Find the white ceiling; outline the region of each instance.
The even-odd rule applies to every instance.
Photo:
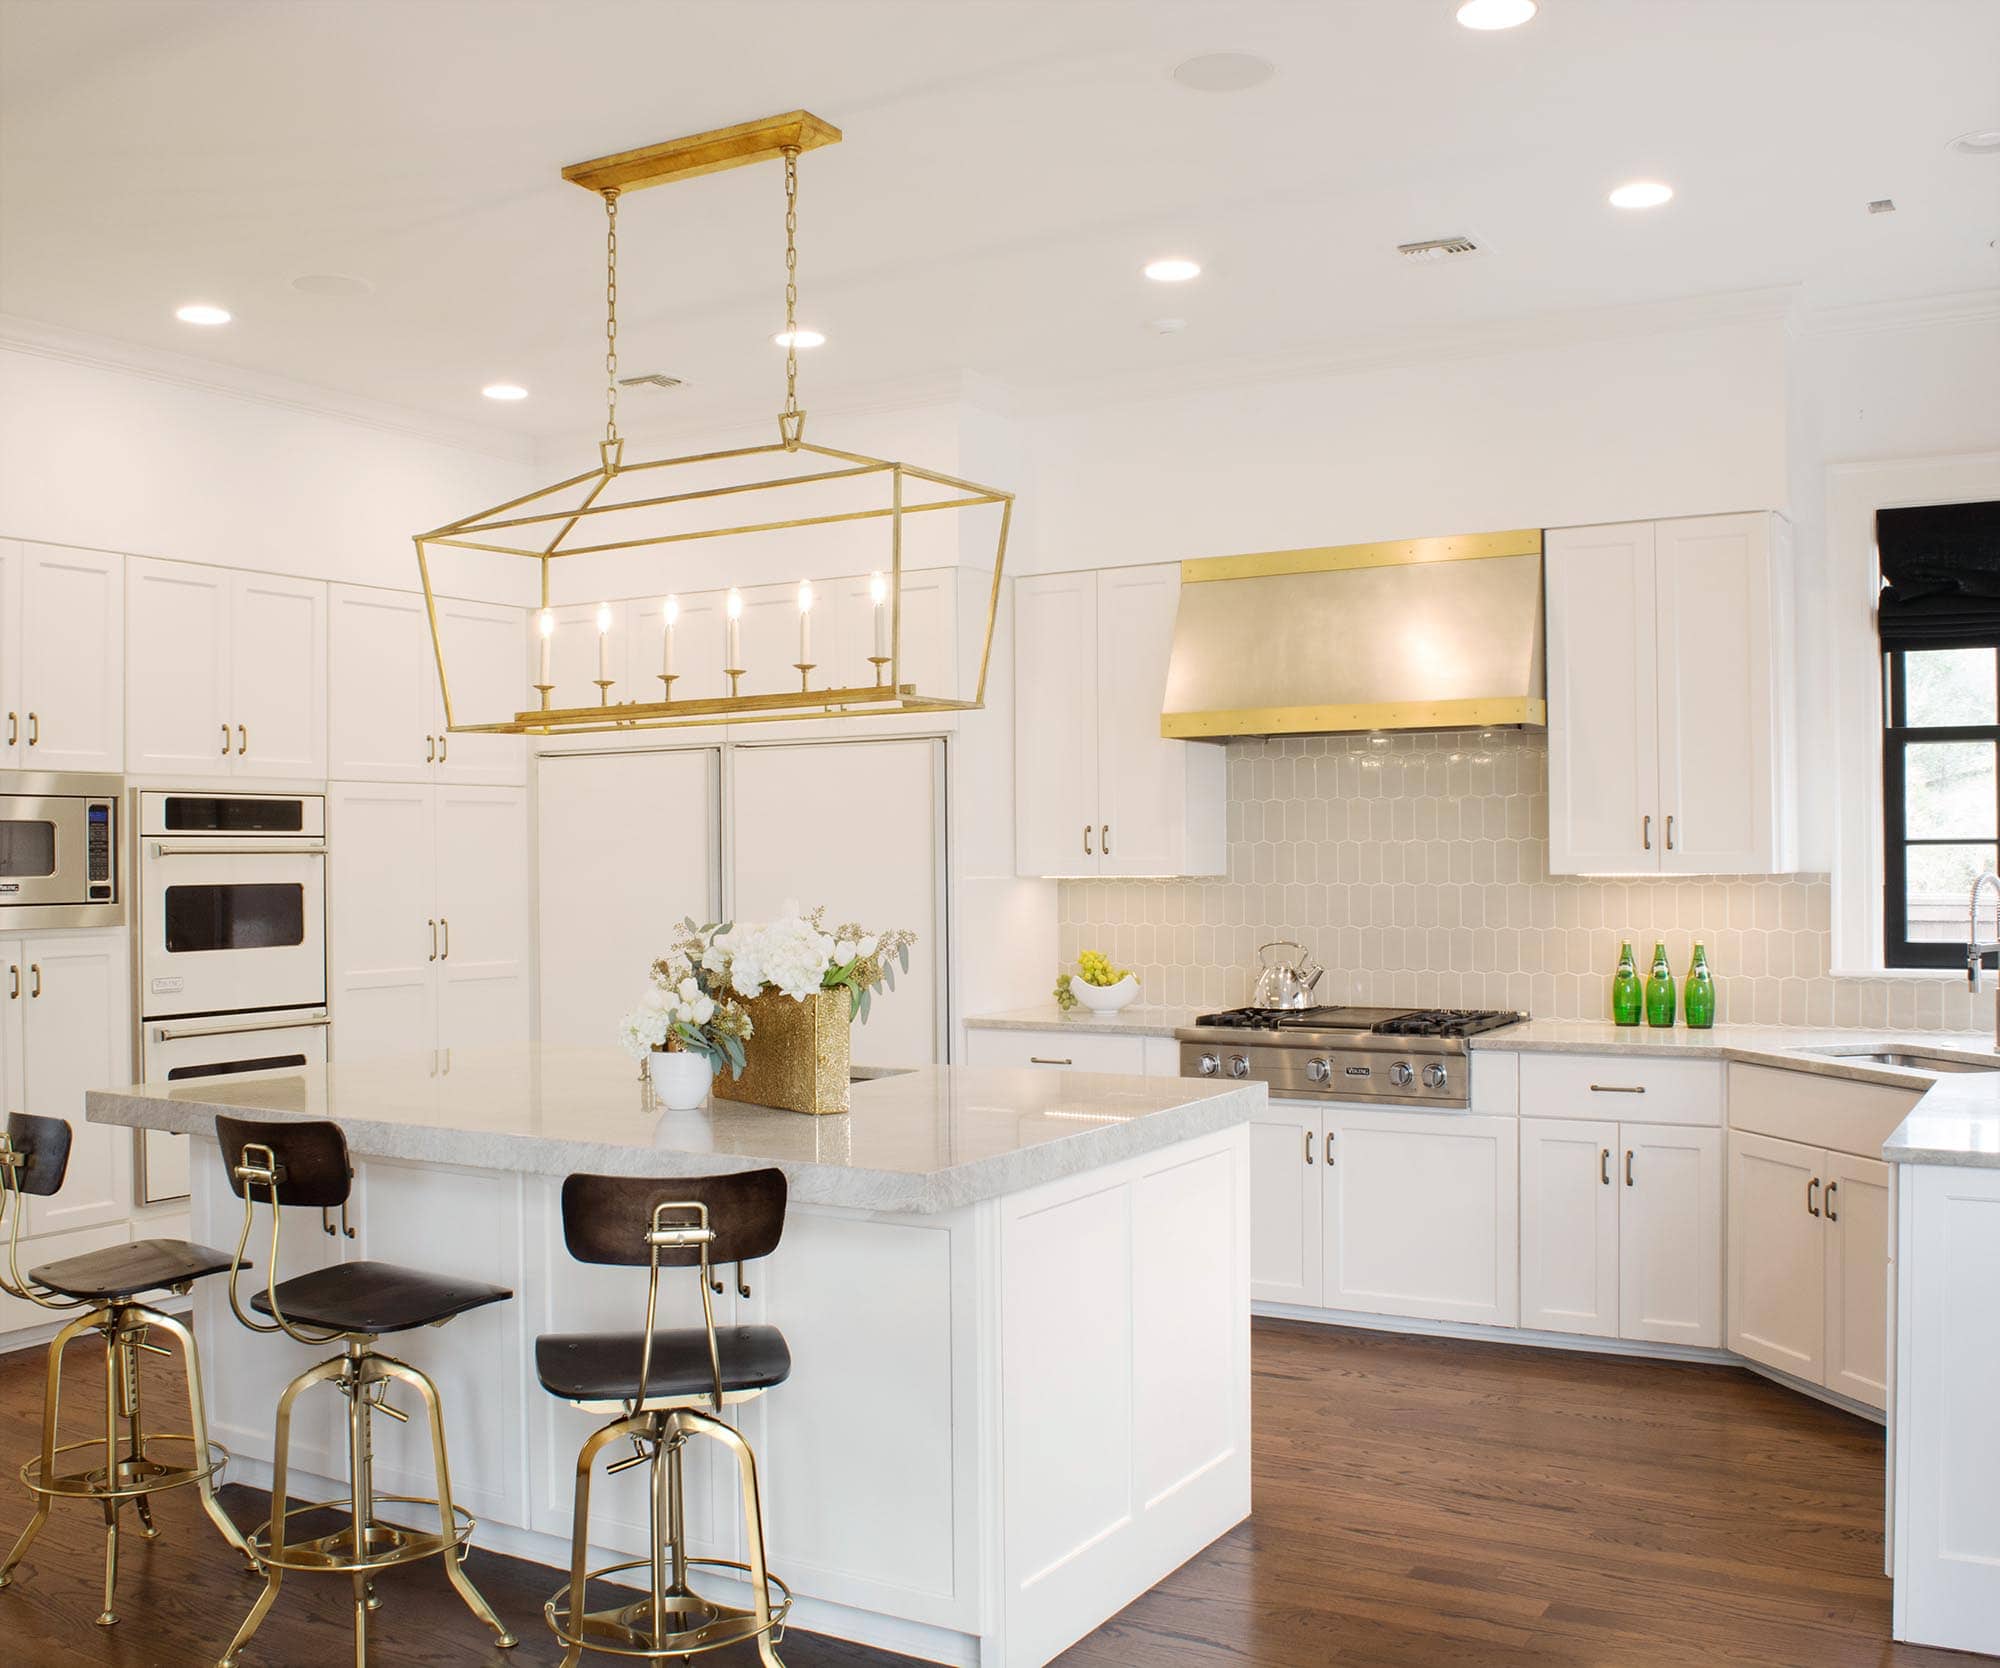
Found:
[[[530,434],[587,432],[602,416],[602,206],[558,177],[561,164],[802,105],[845,129],[846,143],[802,159],[801,315],[831,338],[803,361],[803,400],[837,405],[978,375],[1034,397],[1162,368],[1370,354],[1429,334],[1577,310],[1793,284],[1817,307],[2000,287],[2000,160],[1948,153],[1954,133],[2000,126],[2000,4],[1992,0],[1551,0],[1525,29],[1481,36],[1455,26],[1451,0],[1233,0],[0,0],[0,311]],[[686,376],[686,391],[627,395],[628,408],[705,422],[774,410],[780,395],[781,180],[767,166],[632,195],[621,208],[621,370]],[[1245,94],[1194,94],[1168,77],[1175,62],[1220,47],[1264,54],[1278,75]],[[1463,231],[1491,246],[1460,266],[1410,268],[1395,243]],[[1668,208],[1632,215],[1605,205],[1610,185],[1648,175],[1676,185]],[[1148,284],[1139,264],[1168,251],[1196,255],[1207,271],[1189,286]],[[291,284],[308,273],[355,274],[374,286],[363,298],[310,298]],[[198,298],[232,307],[236,323],[206,332],[175,322],[173,307]],[[531,400],[501,409],[477,391],[503,377],[530,386]],[[1147,327],[1164,314],[1189,321],[1178,335]]]

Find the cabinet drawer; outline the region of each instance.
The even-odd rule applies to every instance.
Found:
[[[1813,1072],[1730,1063],[1727,1076],[1730,1128],[1869,1158],[1879,1158],[1882,1145],[1925,1092],[1843,1079]]]
[[[969,1032],[969,1064],[980,1067],[1034,1067],[1144,1076],[1146,1037],[1081,1033],[974,1029]]]
[[[1567,1055],[1523,1053],[1520,1062],[1520,1111],[1524,1116],[1624,1120],[1657,1124],[1722,1125],[1723,1065],[1722,1061],[1637,1058],[1627,1054]]]

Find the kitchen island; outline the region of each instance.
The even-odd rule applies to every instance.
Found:
[[[90,1093],[91,1120],[191,1136],[194,1238],[231,1246],[242,1221],[212,1138],[215,1114],[338,1121],[357,1170],[349,1217],[290,1212],[281,1276],[344,1259],[375,1258],[508,1285],[516,1298],[435,1331],[397,1336],[392,1350],[435,1378],[444,1396],[456,1497],[481,1519],[475,1545],[566,1565],[575,1455],[596,1422],[543,1393],[532,1371],[538,1333],[639,1327],[645,1288],[639,1272],[575,1264],[563,1249],[558,1190],[570,1171],[669,1176],[778,1165],[789,1177],[792,1204],[778,1253],[744,1271],[718,1269],[717,1325],[771,1323],[785,1331],[796,1364],[790,1381],[741,1411],[761,1466],[770,1564],[799,1593],[793,1624],[944,1663],[1037,1668],[1247,1515],[1250,1507],[1247,1121],[1265,1100],[1263,1085],[945,1067],[858,1075],[849,1114],[817,1118],[722,1102],[692,1113],[656,1110],[622,1053],[518,1046]],[[233,1479],[267,1486],[278,1392],[320,1352],[243,1330],[215,1280],[195,1300],[215,1434],[233,1452]],[[689,1457],[690,1516],[699,1555],[741,1557],[733,1479],[703,1454]],[[294,1497],[342,1492],[338,1406],[302,1402],[293,1430]],[[602,1479],[592,1518],[600,1545],[630,1558],[647,1550],[643,1470]],[[431,1474],[421,1428],[379,1423],[375,1466],[383,1492],[428,1494]],[[692,1277],[662,1282],[662,1324],[700,1324]]]

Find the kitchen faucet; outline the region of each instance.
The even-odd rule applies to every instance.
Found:
[[[1980,873],[1972,885],[1969,907],[1967,970],[1969,988],[1976,994],[1980,991],[1983,960],[1984,954],[2000,952],[2000,941],[1981,941],[1978,937],[1978,910],[1981,891],[1990,883],[1996,892],[1996,902],[2000,902],[2000,875],[1991,870]],[[1996,921],[1996,930],[2000,930],[2000,921]]]

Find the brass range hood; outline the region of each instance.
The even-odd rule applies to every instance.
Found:
[[[1541,529],[1186,560],[1161,721],[1162,736],[1187,739],[1475,728],[1542,728],[1546,723]]]

